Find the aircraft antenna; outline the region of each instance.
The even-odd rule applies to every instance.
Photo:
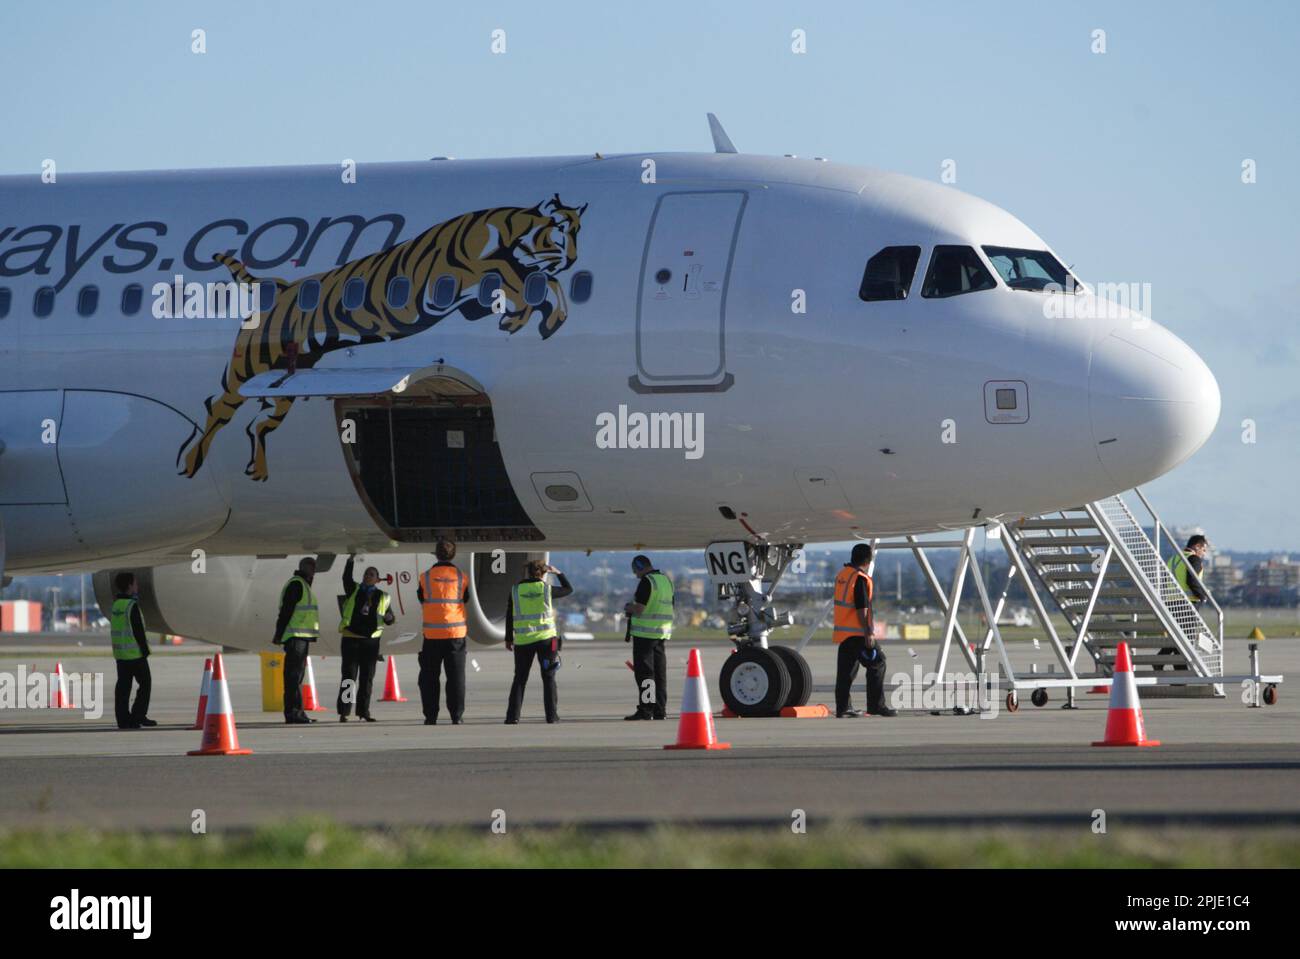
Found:
[[[727,153],[734,154],[738,152],[716,115],[710,112],[707,116],[714,146],[716,153]]]

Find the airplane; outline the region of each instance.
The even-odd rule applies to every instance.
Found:
[[[1192,456],[1216,427],[1220,391],[1203,359],[1169,330],[1080,284],[1047,243],[1011,213],[946,185],[826,160],[741,154],[711,114],[714,151],[104,174],[0,176],[0,576],[90,570],[103,608],[114,571],[136,571],[150,628],[248,649],[268,648],[280,590],[300,555],[318,555],[317,595],[341,592],[341,555],[362,554],[398,593],[387,649],[419,639],[415,581],[441,535],[460,543],[457,562],[471,578],[470,638],[484,645],[502,641],[505,602],[524,562],[556,550],[673,550],[739,540],[774,579],[800,545],[967,528],[1097,500],[1159,477]],[[328,610],[323,613],[321,650],[338,649]]]

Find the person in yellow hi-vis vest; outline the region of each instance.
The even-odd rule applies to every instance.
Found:
[[[648,557],[638,554],[632,561],[632,572],[640,579],[633,601],[624,605],[629,624],[627,637],[633,644],[633,664],[638,694],[637,709],[626,720],[662,720],[666,718],[667,702],[666,654],[665,643],[672,635],[674,608],[674,589],[668,577],[655,568]]]
[[[341,612],[341,684],[336,706],[340,722],[348,722],[354,701],[358,718],[368,722],[374,722],[370,707],[374,677],[384,626],[394,624],[395,617],[391,610],[389,595],[378,587],[379,575],[375,566],[365,568],[361,584],[353,580],[355,556],[349,556],[344,568],[343,581],[345,596]]]
[[[156,726],[157,722],[147,717],[151,694],[151,673],[148,661],[150,653],[138,599],[138,586],[134,573],[120,572],[114,578],[115,596],[110,615],[112,649],[117,673],[115,692],[115,717],[119,729],[136,729]],[[134,704],[129,703],[132,683],[139,684]]]
[[[284,647],[284,721],[289,724],[306,724],[315,722],[303,709],[301,688],[310,647],[319,637],[319,612],[316,598],[311,588],[317,563],[313,558],[305,557],[300,562],[295,573],[282,589],[273,643]]]
[[[1209,598],[1201,578],[1205,559],[1209,550],[1208,538],[1201,534],[1194,534],[1188,540],[1182,553],[1171,556],[1167,565],[1178,587],[1197,611]],[[1171,646],[1159,649],[1159,656],[1174,655],[1179,651],[1175,647]],[[1175,670],[1187,670],[1186,662],[1173,665]],[[1165,663],[1154,664],[1154,669],[1163,671]],[[1176,592],[1171,596],[1166,596],[1166,602],[1177,596]]]
[[[562,572],[542,561],[529,561],[526,565],[526,577],[513,587],[506,612],[505,647],[514,653],[514,675],[507,708],[505,724],[518,724],[525,690],[534,658],[538,663],[543,685],[544,710],[547,723],[558,723],[556,673],[559,667],[560,638],[553,601],[571,594],[574,590]],[[554,588],[544,581],[548,573],[555,574],[560,582]]]

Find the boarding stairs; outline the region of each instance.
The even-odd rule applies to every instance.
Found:
[[[1129,644],[1135,675],[1159,677],[1161,682],[1143,695],[1192,696],[1224,696],[1223,685],[1213,680],[1223,677],[1223,616],[1213,598],[1203,607],[1215,622],[1212,628],[1183,592],[1167,566],[1168,558],[1180,549],[1154,514],[1154,542],[1119,495],[1098,501],[1005,524],[1002,540],[1011,562],[1032,592],[1038,583],[1067,620],[1072,634],[1057,635],[1038,596],[1031,596],[1054,642],[1069,658],[1071,672],[1086,672],[1078,658],[1085,651],[1101,676],[1111,675],[1120,642]],[[1178,684],[1180,674],[1192,681]],[[1139,490],[1136,495],[1151,509]]]

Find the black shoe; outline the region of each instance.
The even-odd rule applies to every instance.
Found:
[[[518,719],[506,719],[503,724],[510,725],[514,725],[518,724]]]
[[[546,719],[547,724],[554,724],[560,722],[560,718],[557,716]]]
[[[666,720],[666,714],[659,714],[653,716],[653,720]]]
[[[652,715],[639,712],[637,712],[624,717],[625,721],[639,721],[644,720],[648,721],[652,719]]]
[[[869,715],[888,718],[889,717],[894,717],[897,715],[897,711],[887,706],[882,706],[878,709],[873,711],[869,711]]]
[[[337,720],[341,723],[345,723],[349,721],[349,715],[340,715]]]
[[[366,715],[358,717],[362,720],[366,722],[375,722],[377,721],[373,716],[366,714]]]
[[[462,720],[460,719],[453,719],[452,721],[452,725],[460,725],[462,724]]]
[[[863,715],[861,711],[851,708],[836,714],[836,718],[857,718]]]
[[[432,726],[437,724],[437,719],[430,719],[426,718],[424,721],[424,725],[428,725]]]
[[[139,720],[136,724],[139,727],[155,727],[159,724],[156,721],[146,717]]]
[[[119,730],[135,730],[141,728],[139,724],[130,722],[125,724],[121,724],[118,726]]]

